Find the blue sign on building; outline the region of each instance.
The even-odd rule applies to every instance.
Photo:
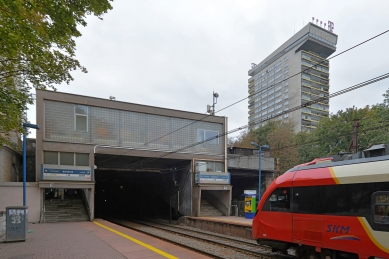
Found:
[[[224,184],[229,185],[230,183],[230,173],[214,172],[199,172],[201,171],[197,172],[197,183],[202,184]]]
[[[91,172],[92,172],[91,168],[87,167],[79,168],[81,167],[75,168],[68,167],[66,168],[62,168],[62,166],[44,165],[42,165],[41,172],[41,179],[44,180],[57,180],[78,181],[91,181]],[[54,168],[57,167],[59,168]]]

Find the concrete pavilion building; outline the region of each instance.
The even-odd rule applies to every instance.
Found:
[[[91,221],[96,216],[101,217],[109,212],[113,215],[124,213],[128,215],[157,216],[164,213],[170,206],[181,215],[190,216],[202,216],[206,214],[204,202],[211,204],[221,215],[229,215],[230,209],[232,188],[227,170],[226,136],[222,135],[227,129],[227,117],[209,116],[205,118],[203,114],[91,97],[50,91],[36,90],[37,123],[42,129],[36,133],[36,195],[29,197],[28,202],[38,201],[36,211],[30,215],[35,221],[46,222],[62,221],[61,214],[76,214],[70,211],[60,212],[57,205],[62,203],[54,198],[52,203],[44,192],[53,189],[77,190],[77,195],[64,195],[64,202],[68,196],[71,203],[76,198],[81,198]],[[192,145],[202,141],[206,142]]]
[[[249,124],[255,129],[266,124],[268,119],[274,116],[278,119],[288,120],[294,122],[295,128],[295,132],[304,131],[309,131],[315,128],[319,120],[329,115],[329,102],[325,101],[313,104],[306,107],[281,116],[277,116],[282,112],[292,108],[324,96],[329,94],[329,61],[323,61],[328,57],[335,52],[338,36],[332,32],[313,23],[309,23],[267,57],[258,64],[252,64],[252,68],[248,72],[249,77],[248,84],[248,91],[250,96],[248,100],[249,113],[248,118]],[[318,63],[322,63],[302,73],[297,74]]]

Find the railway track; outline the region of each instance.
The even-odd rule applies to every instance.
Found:
[[[295,258],[295,257],[274,253],[268,248],[258,245],[254,240],[250,240],[239,238],[235,238],[223,235],[212,233],[194,228],[167,224],[162,223],[116,219],[106,219],[116,224],[144,233],[187,248],[214,258],[233,259],[240,258],[249,259],[253,258],[268,259],[276,259]]]

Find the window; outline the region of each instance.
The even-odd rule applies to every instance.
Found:
[[[287,67],[288,65],[288,63],[285,63],[284,67]]]
[[[76,161],[75,165],[78,166],[89,166],[89,154],[85,153],[75,153],[76,159]]]
[[[290,188],[286,187],[287,188],[277,188],[270,196],[265,203],[262,209],[262,211],[273,211],[286,212],[290,212]]]
[[[75,110],[74,108],[75,114],[75,130],[78,131],[88,131],[88,108],[87,106],[79,105],[75,105]]]
[[[76,166],[89,166],[89,154],[87,153],[80,153],[66,152],[44,151],[43,158],[44,159],[43,163],[46,164]]]
[[[287,93],[284,97],[284,99],[288,99],[288,95]]]
[[[44,164],[53,164],[58,165],[58,152],[44,151]]]
[[[224,163],[220,162],[206,161],[196,161],[196,172],[200,171],[203,172],[224,172]]]
[[[372,201],[374,205],[373,207],[374,223],[379,224],[389,225],[389,192],[377,192],[372,195]]]
[[[285,82],[284,86],[288,86],[288,82]]]
[[[284,61],[287,61],[289,58],[287,55],[284,59]]]
[[[289,91],[287,87],[284,92],[285,93],[287,93]]]
[[[60,165],[69,165],[73,166],[74,164],[74,153],[62,152],[60,152]]]
[[[352,216],[365,217],[374,230],[385,231],[389,231],[389,220],[384,218],[389,212],[388,204],[384,205],[389,193],[383,190],[389,190],[389,182],[378,182],[376,183],[342,184],[340,185],[313,186],[297,187],[293,189],[293,212],[297,213],[312,214],[326,214],[346,216]]]
[[[285,106],[289,104],[289,101],[285,101],[284,103],[284,107]]]
[[[287,68],[284,72],[284,74],[287,74],[289,70]]]
[[[215,138],[214,139],[207,141],[204,143],[211,144],[219,144],[219,138],[216,138],[219,134],[219,132],[218,131],[214,131],[208,130],[198,129],[197,134],[198,134],[197,138],[198,142],[204,141],[211,138],[215,137]]]

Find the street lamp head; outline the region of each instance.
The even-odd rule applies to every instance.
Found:
[[[271,148],[267,145],[263,145],[262,148],[270,149],[268,148]]]
[[[23,127],[26,128],[31,128],[39,130],[40,129],[38,125],[35,124],[23,123]]]
[[[257,144],[258,143],[252,142],[251,143],[251,144],[259,148],[261,146]]]

